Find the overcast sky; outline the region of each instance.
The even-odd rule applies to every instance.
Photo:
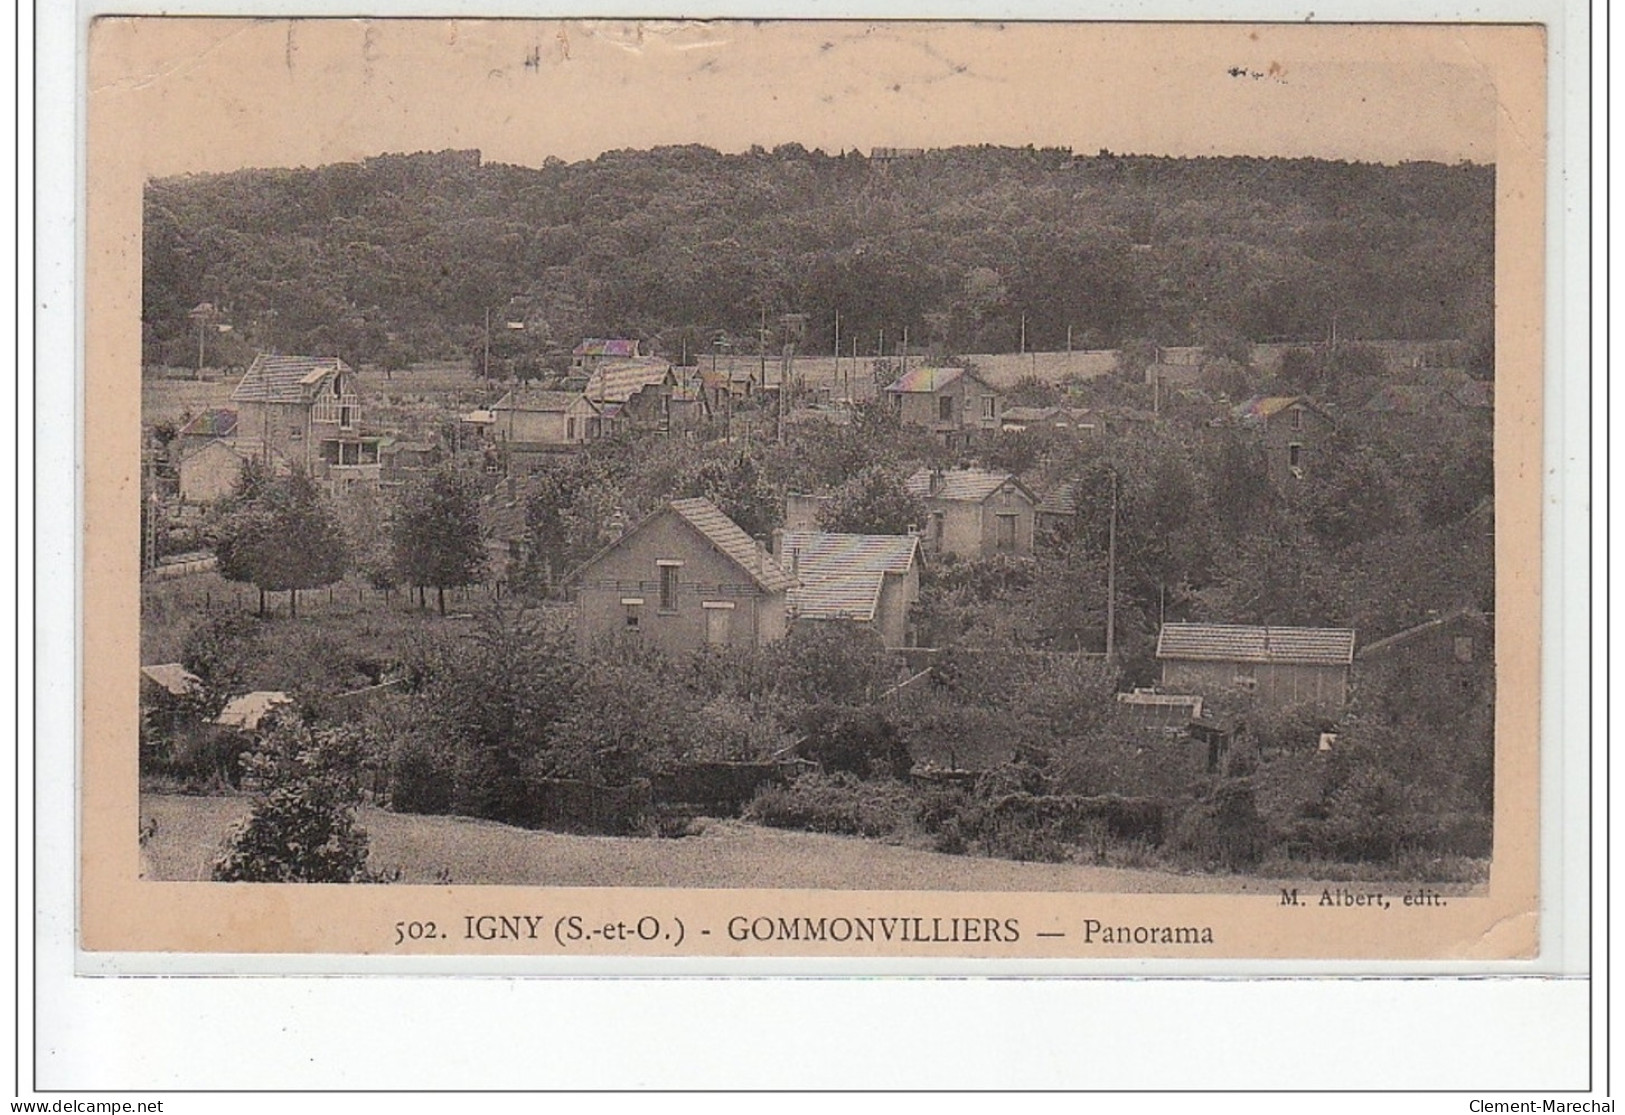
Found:
[[[1174,155],[1306,155],[1391,162],[1410,159],[1495,161],[1495,94],[1480,35],[1528,35],[1526,29],[1256,25],[592,22],[501,23],[439,20],[144,20],[99,21],[93,31],[92,97],[116,100],[148,174],[321,164],[390,151],[479,148],[487,160],[536,165],[551,155],[574,161],[614,148],[697,142],[729,151],[793,141],[825,149],[989,143]]]

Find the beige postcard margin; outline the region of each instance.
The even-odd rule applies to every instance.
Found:
[[[825,35],[880,27],[903,48],[1017,67],[1027,58],[1081,55],[1155,59],[1149,77],[1240,63],[1347,72],[1444,73],[1489,84],[1495,96],[1497,369],[1495,427],[1497,614],[1496,802],[1490,884],[1442,907],[1405,907],[1401,888],[1359,885],[1394,897],[1389,909],[1283,906],[1275,888],[1214,895],[384,886],[295,886],[157,882],[138,878],[137,714],[141,233],[143,181],[152,176],[254,165],[309,165],[396,150],[471,146],[465,121],[498,103],[496,60],[515,73],[535,49],[544,66],[574,60],[583,78],[600,55],[569,43],[633,42],[651,64],[670,57],[668,25],[590,24],[401,20],[218,20],[142,17],[98,19],[90,34],[85,268],[82,733],[79,766],[79,943],[84,950],[128,952],[660,956],[711,956],[1486,960],[1537,956],[1541,451],[1546,133],[1545,34],[1537,25],[735,23],[685,26],[724,30],[728,58],[771,57],[786,89],[838,81],[867,89],[878,75],[818,56]],[[919,917],[908,943],[734,941],[728,925],[759,917]],[[1211,927],[1212,945],[1083,945],[1084,918],[1110,925]],[[970,142],[952,126],[964,107],[928,92],[905,143]],[[467,917],[524,914],[544,918],[537,940],[465,939]],[[658,919],[654,940],[568,940],[554,929],[573,916],[587,926]],[[1090,82],[1088,66],[1060,67],[1077,85],[1049,90],[1120,110],[1140,93]],[[1017,942],[931,941],[953,933],[954,919],[1016,919]],[[731,146],[724,125],[696,110],[686,141]],[[445,937],[397,944],[396,923],[434,921]],[[686,84],[674,76],[664,112],[682,127]],[[578,138],[606,121],[590,114],[561,128]],[[1338,138],[1380,152],[1382,136],[1351,131]],[[761,142],[822,142],[778,130]],[[1199,129],[1201,104],[1175,132]],[[744,123],[759,122],[761,107],[739,107]]]

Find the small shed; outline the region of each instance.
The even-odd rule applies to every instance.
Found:
[[[1348,685],[1356,634],[1350,629],[1176,623],[1162,625],[1155,654],[1162,665],[1162,687],[1173,692],[1199,693],[1209,697],[1219,691],[1236,689],[1253,692],[1261,704],[1275,709],[1302,703],[1341,708],[1348,701]]]

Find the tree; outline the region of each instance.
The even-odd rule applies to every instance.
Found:
[[[355,825],[355,812],[360,800],[358,741],[343,728],[312,729],[290,712],[275,711],[253,751],[243,757],[246,770],[263,789],[248,818],[233,834],[228,847],[212,865],[215,882],[271,882],[348,883],[374,881],[376,877],[367,869],[368,839],[366,832]]]
[[[396,568],[405,584],[436,588],[439,613],[445,615],[445,588],[474,583],[485,573],[486,555],[480,527],[480,496],[475,482],[448,467],[441,467],[406,492],[396,521],[393,542]]]
[[[348,555],[341,528],[310,477],[298,468],[287,477],[271,477],[265,469],[251,463],[246,464],[233,495],[218,509],[213,531],[219,572],[229,580],[251,583],[260,591],[259,614],[265,615],[265,592],[289,591],[291,615],[297,615],[298,591],[333,584],[348,570]]]
[[[845,533],[896,535],[905,534],[911,528],[917,529],[925,520],[925,508],[922,502],[907,491],[904,484],[893,471],[883,466],[875,466],[865,470],[844,483],[819,512],[819,525],[822,530]]]

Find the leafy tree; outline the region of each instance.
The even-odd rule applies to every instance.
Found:
[[[446,466],[436,470],[405,492],[395,522],[393,545],[396,569],[404,584],[436,588],[439,613],[445,615],[445,588],[472,584],[485,573],[486,554],[481,533],[479,491],[476,482]]]
[[[232,834],[227,850],[214,862],[212,876],[219,882],[344,883],[376,881],[367,868],[368,836],[355,823],[355,811],[360,799],[358,742],[345,728],[312,729],[291,712],[272,712],[253,750],[243,757],[245,780],[261,787],[248,819]]]
[[[822,530],[845,533],[903,535],[911,528],[918,529],[925,519],[925,508],[923,502],[908,492],[902,479],[891,469],[877,465],[854,476],[834,492],[833,497],[819,511],[819,525]]]
[[[219,570],[228,580],[253,583],[260,592],[259,612],[264,616],[266,592],[289,591],[291,615],[297,615],[298,591],[335,583],[348,569],[348,555],[340,525],[309,476],[298,468],[286,477],[271,477],[262,469],[247,464],[232,496],[222,503],[212,527]]]

